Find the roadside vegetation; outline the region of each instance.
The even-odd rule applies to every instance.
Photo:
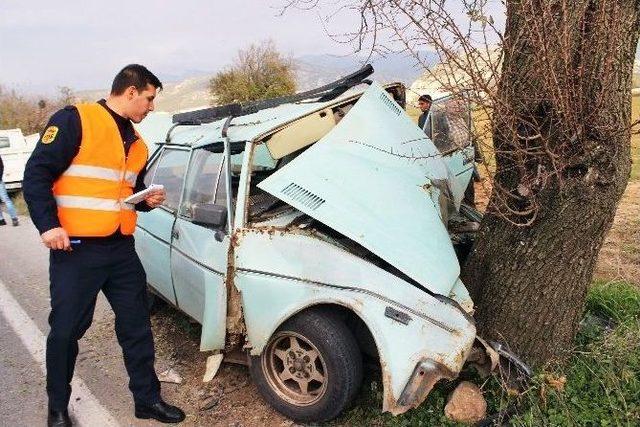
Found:
[[[296,90],[296,84],[293,61],[278,51],[273,41],[269,40],[259,44],[253,44],[246,49],[240,50],[234,64],[225,70],[217,73],[210,81],[209,88],[212,99],[212,104],[217,105],[232,103],[242,103],[294,94]]]
[[[54,112],[63,107],[74,103],[76,98],[72,90],[67,87],[59,87],[57,95],[53,97],[47,96],[25,95],[15,90],[6,88],[0,84],[0,129],[9,129],[20,128],[25,135],[41,132],[46,124],[48,119]]]

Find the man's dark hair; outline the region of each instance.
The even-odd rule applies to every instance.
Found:
[[[425,95],[421,95],[418,99],[418,101],[420,101],[432,103],[432,97],[430,95],[426,94]]]
[[[111,90],[111,95],[121,95],[129,86],[134,86],[139,92],[145,90],[148,84],[149,84],[160,90],[163,88],[162,84],[158,78],[150,71],[142,65],[136,64],[129,64],[122,69],[114,78]]]

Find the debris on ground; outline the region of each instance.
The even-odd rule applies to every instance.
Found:
[[[250,381],[249,370],[244,366],[223,364],[213,380],[207,384],[202,382],[203,369],[208,355],[199,351],[200,339],[200,331],[193,329],[189,323],[185,321],[186,317],[175,309],[167,305],[152,317],[156,346],[157,365],[160,366],[159,371],[172,367],[179,370],[184,380],[181,386],[170,386],[164,383],[163,394],[167,400],[180,403],[187,413],[191,415],[183,424],[190,426],[216,425],[227,426],[232,422],[239,422],[244,426],[279,427],[285,419],[265,402],[257,397],[258,391]],[[232,390],[243,380],[249,385],[233,392],[232,398],[228,397],[227,389]],[[224,393],[216,404],[216,394],[215,387],[222,387]],[[210,406],[209,410],[202,410],[202,406]],[[113,334],[111,326],[109,333]]]
[[[167,383],[180,384],[183,382],[183,378],[181,376],[177,371],[172,368],[170,368],[158,374],[158,380],[161,382]]]
[[[599,255],[594,278],[605,281],[620,280],[640,286],[640,220],[638,214],[640,210],[640,180],[631,180],[618,206],[612,227],[606,237]]]
[[[230,387],[226,390],[227,394],[230,394],[249,385],[249,381],[247,379],[239,381],[230,383]]]
[[[559,392],[565,391],[564,390],[567,380],[566,376],[562,375],[563,376],[557,376],[553,374],[545,374],[544,377],[545,383],[549,385],[552,388]]]
[[[486,417],[487,404],[479,387],[472,383],[467,381],[462,381],[451,394],[445,407],[445,414],[447,418],[455,422],[459,422],[469,424],[477,423]]]
[[[474,345],[471,350],[466,362],[467,363],[474,367],[481,377],[482,378],[486,378],[493,372],[497,370],[500,362],[500,356],[485,340],[478,336],[477,335]]]
[[[206,366],[205,373],[203,377],[203,382],[210,382],[214,378],[218,371],[222,362],[223,358],[223,354],[219,353],[220,354],[215,354],[208,357],[206,362]]]
[[[209,393],[205,394],[202,398],[202,402],[200,406],[200,410],[203,411],[209,410],[217,406],[222,398],[224,393],[224,386],[215,386]]]

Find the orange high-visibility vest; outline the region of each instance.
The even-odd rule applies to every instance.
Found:
[[[123,235],[132,235],[135,229],[137,214],[133,205],[122,202],[132,194],[138,174],[146,164],[148,154],[147,145],[136,132],[138,139],[131,145],[127,156],[125,156],[124,144],[116,123],[111,115],[101,104],[94,104],[80,104],[76,106],[81,120],[82,138],[80,148],[70,165],[54,184],[53,190],[58,210],[58,216],[62,226],[70,236],[87,237],[111,236],[119,228]]]

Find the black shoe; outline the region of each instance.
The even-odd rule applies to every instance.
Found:
[[[14,227],[19,225],[19,221],[18,218],[13,218],[12,220],[12,224]]]
[[[6,223],[4,219],[0,219],[0,226],[2,226],[6,225]]]
[[[152,418],[163,423],[179,423],[185,419],[185,413],[179,408],[168,404],[161,400],[161,401],[152,405],[135,404],[135,418],[148,419]]]
[[[73,425],[69,416],[67,410],[61,411],[55,411],[49,410],[47,424],[48,427],[70,427]]]

